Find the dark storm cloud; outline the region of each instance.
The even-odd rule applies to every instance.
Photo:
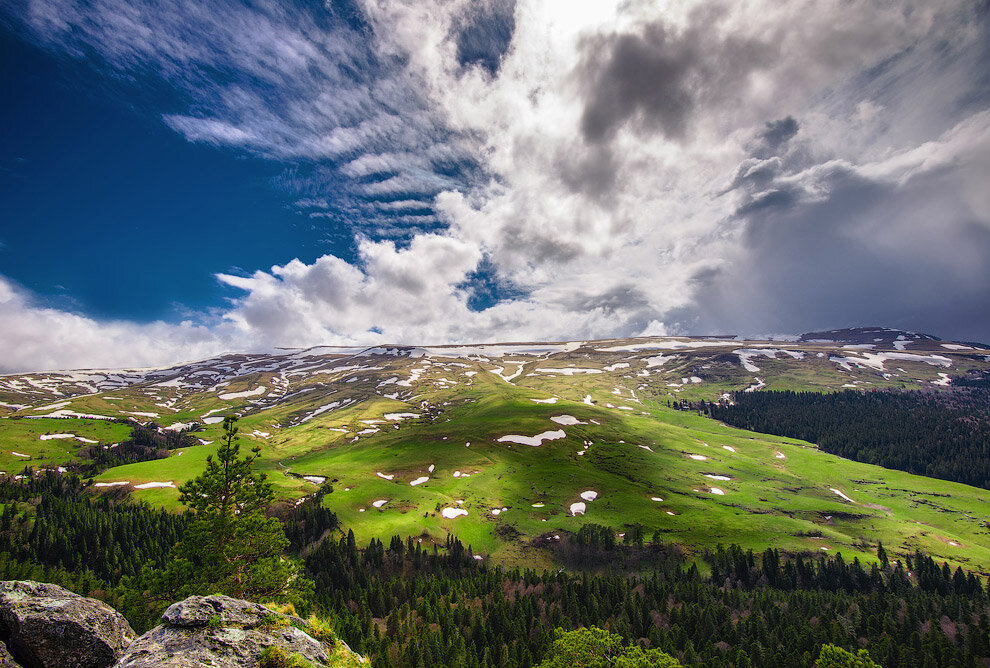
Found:
[[[641,131],[658,131],[670,139],[680,139],[686,136],[694,113],[700,107],[706,108],[730,100],[747,84],[749,74],[773,62],[774,49],[770,44],[751,39],[720,34],[718,27],[721,10],[714,6],[692,13],[690,24],[679,32],[661,20],[645,25],[637,34],[615,33],[587,38],[582,45],[583,57],[578,74],[586,98],[580,129],[588,142],[598,142],[608,139],[621,127],[632,120]]]
[[[502,57],[509,47],[515,27],[515,0],[492,0],[489,2],[472,4],[468,14],[455,26],[458,63],[462,66],[478,65],[493,76],[498,70]]]
[[[849,166],[833,166],[795,177],[791,189],[769,190],[753,198],[736,213],[744,223],[744,254],[738,265],[711,281],[699,296],[701,320],[710,329],[728,321],[750,333],[771,331],[797,333],[832,323],[839,326],[880,324],[958,338],[985,339],[990,327],[990,228],[975,217],[960,190],[960,169],[948,167],[923,173],[903,183],[868,178]]]
[[[781,155],[788,143],[798,132],[800,127],[798,121],[791,116],[775,121],[767,122],[764,130],[759,136],[754,152],[755,157],[767,158],[777,155]]]

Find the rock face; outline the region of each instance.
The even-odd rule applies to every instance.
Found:
[[[107,668],[115,663],[134,639],[136,635],[122,615],[100,601],[80,596],[55,585],[26,581],[0,581],[0,635],[10,653],[0,652],[0,667],[21,665],[30,668]]]
[[[162,617],[162,623],[133,642],[114,668],[198,668],[203,665],[218,668],[255,668],[263,651],[270,646],[277,646],[290,654],[295,653],[318,667],[341,665],[328,654],[328,648],[296,626],[306,626],[302,619],[281,614],[257,604],[220,595],[190,597],[169,607]],[[362,660],[348,651],[352,664]]]
[[[341,641],[323,643],[306,633],[307,623],[299,618],[275,612],[261,605],[220,595],[190,597],[169,607],[162,616],[162,624],[138,638],[121,614],[100,601],[80,596],[55,585],[26,581],[7,581],[0,584],[0,668],[189,668],[257,668],[262,653],[271,646],[279,647],[286,655],[298,655],[317,668],[341,668],[366,664],[366,660],[354,653]]]

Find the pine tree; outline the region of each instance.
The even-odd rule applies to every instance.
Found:
[[[219,593],[250,599],[291,599],[307,592],[313,584],[299,577],[299,564],[281,557],[289,542],[278,519],[266,517],[265,511],[274,498],[274,493],[265,473],[252,471],[253,464],[260,455],[260,447],[254,447],[249,455],[241,457],[237,436],[236,416],[227,416],[223,423],[223,435],[215,457],[208,456],[204,473],[179,487],[180,501],[192,510],[193,517],[182,539],[173,550],[171,562],[158,582],[159,588],[174,596]]]

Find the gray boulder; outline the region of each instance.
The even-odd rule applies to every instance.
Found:
[[[0,634],[17,663],[28,668],[107,668],[115,663],[134,639],[136,635],[122,615],[101,601],[80,596],[55,585],[26,581],[0,581]],[[0,666],[13,665],[10,658],[0,655]]]
[[[257,604],[220,595],[190,597],[169,607],[162,617],[162,623],[133,642],[114,668],[198,668],[202,666],[217,668],[255,668],[264,650],[273,644],[290,654],[296,653],[317,667],[342,665],[336,658],[330,656],[337,648],[325,646],[299,628],[307,626],[303,620],[276,612]],[[348,650],[348,663],[363,661]]]

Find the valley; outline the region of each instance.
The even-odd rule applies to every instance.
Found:
[[[82,447],[111,448],[128,437],[130,420],[189,432],[199,444],[170,450],[167,457],[112,467],[92,477],[94,489],[108,493],[125,486],[133,498],[178,511],[178,486],[199,473],[215,446],[223,414],[237,414],[243,446],[262,446],[260,463],[285,503],[294,504],[330,481],[334,489],[322,501],[361,542],[398,534],[441,544],[453,533],[479,557],[502,565],[551,566],[552,552],[542,549],[591,522],[613,528],[620,540],[633,529],[683,547],[690,555],[729,542],[759,551],[771,546],[795,555],[836,554],[874,562],[879,540],[892,555],[921,552],[987,575],[990,570],[990,530],[986,522],[990,490],[850,461],[822,452],[811,443],[729,427],[698,413],[696,402],[730,402],[733,392],[773,390],[911,389],[949,393],[952,380],[990,370],[990,350],[976,344],[949,342],[896,330],[862,329],[810,334],[788,340],[746,341],[728,337],[672,337],[579,342],[418,347],[318,348],[231,355],[159,369],[96,370],[0,376],[0,469],[8,476],[22,475],[25,467],[74,469]]]

